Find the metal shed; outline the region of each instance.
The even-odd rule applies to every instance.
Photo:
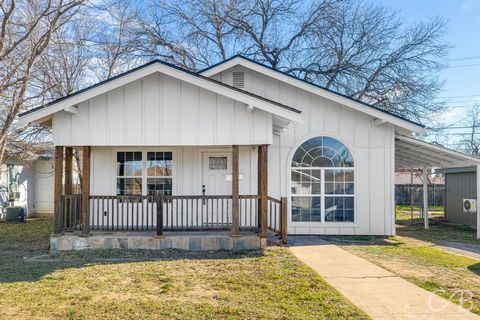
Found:
[[[477,199],[477,193],[476,166],[468,166],[470,167],[452,168],[445,168],[436,170],[437,173],[443,173],[445,176],[445,196],[446,200],[445,207],[445,219],[448,221],[456,224],[467,225],[475,228],[477,225],[477,217],[476,213],[470,212],[464,212],[463,207],[463,199]]]

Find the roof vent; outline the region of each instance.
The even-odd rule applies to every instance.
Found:
[[[244,87],[244,72],[233,72],[233,85],[234,87],[243,89]]]

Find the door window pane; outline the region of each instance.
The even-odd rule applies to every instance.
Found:
[[[209,157],[209,169],[212,170],[227,170],[227,166],[228,160],[227,162],[227,157]]]

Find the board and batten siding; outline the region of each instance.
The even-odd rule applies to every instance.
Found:
[[[245,104],[160,73],[155,73],[79,104],[77,114],[72,114],[62,111],[54,114],[53,121],[54,141],[56,145],[71,146],[113,146],[137,146],[160,145],[164,146],[183,145],[251,145],[272,143],[272,115],[260,109],[248,110]]]
[[[202,153],[231,152],[231,147],[178,146],[164,147],[99,147],[92,147],[91,154],[91,170],[90,191],[92,195],[116,195],[116,155],[118,151],[138,151],[142,152],[155,151],[167,151],[172,152],[173,158],[173,195],[202,195]],[[243,177],[240,181],[240,194],[255,194],[257,191],[257,148],[249,146],[239,146],[239,169]],[[146,187],[143,193],[146,194]]]
[[[53,215],[54,207],[54,166],[52,161],[48,160],[39,160],[35,162],[35,177],[36,175],[35,184],[35,214],[40,216],[47,215]]]
[[[312,137],[324,135],[334,137],[345,143],[350,149],[354,157],[355,165],[355,223],[343,223],[293,222],[289,221],[288,234],[328,234],[391,235],[395,234],[394,181],[394,147],[395,127],[390,124],[375,124],[372,117],[339,104],[241,66],[235,66],[212,77],[227,84],[233,84],[233,71],[243,71],[245,78],[245,90],[290,106],[302,111],[303,124],[291,124],[287,130],[273,137],[273,143],[269,148],[269,195],[274,197],[289,196],[290,178],[290,162],[294,152],[300,144]]]

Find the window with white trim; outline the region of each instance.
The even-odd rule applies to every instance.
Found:
[[[147,195],[155,195],[159,194],[166,195],[172,195],[172,152],[147,152],[146,179],[147,177]]]
[[[117,151],[116,173],[117,195],[143,195],[141,194],[152,195],[160,194],[167,195],[172,195],[173,163],[172,152],[160,152],[154,151],[150,152],[130,151]],[[143,186],[146,186],[144,191]]]
[[[117,160],[116,165],[117,179],[116,177],[117,185],[117,195],[142,195],[142,152],[117,152]]]
[[[293,222],[313,221],[320,222],[354,222],[354,163],[352,155],[348,148],[341,142],[331,137],[320,136],[312,138],[303,143],[296,151],[293,157],[291,165],[291,217]]]

